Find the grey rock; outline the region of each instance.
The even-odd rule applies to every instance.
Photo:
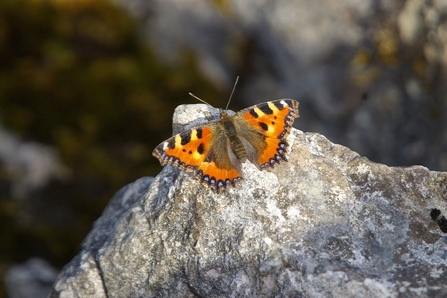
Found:
[[[82,251],[61,271],[53,288],[52,297],[322,297],[443,297],[447,295],[445,276],[447,269],[447,236],[432,218],[434,209],[439,223],[447,212],[447,173],[430,171],[424,167],[392,167],[372,162],[346,147],[334,144],[320,134],[303,132],[293,129],[288,139],[290,145],[288,155],[289,162],[278,165],[273,169],[261,171],[248,162],[243,165],[244,180],[235,187],[216,195],[207,187],[176,168],[167,165],[156,178],[142,178],[120,190],[113,198],[82,244]]]
[[[34,191],[44,188],[53,179],[65,180],[70,176],[70,172],[67,167],[63,165],[57,150],[49,146],[34,142],[25,142],[21,140],[11,132],[0,126],[0,162],[4,165],[7,176],[12,180],[12,188],[11,197],[22,202],[26,201]]]
[[[217,121],[220,117],[219,110],[209,105],[201,104],[196,104],[194,105],[181,105],[176,108],[173,115],[173,135],[177,134],[187,129],[212,121]],[[228,111],[230,115],[234,115],[234,111]]]
[[[15,265],[8,269],[5,273],[5,283],[7,287],[8,298],[42,298],[47,297],[50,292],[58,274],[57,270],[44,260],[36,257],[37,258],[32,258],[21,264]]]

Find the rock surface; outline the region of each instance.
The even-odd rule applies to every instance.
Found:
[[[56,269],[49,264],[46,260],[37,257],[26,260],[28,261],[21,264],[10,267],[5,274],[5,283],[7,287],[7,297],[12,298],[43,298],[47,297],[51,290],[52,286],[56,279],[58,273]]]
[[[235,187],[217,194],[179,170],[167,165],[156,178],[142,178],[120,190],[113,198],[83,243],[81,252],[60,273],[52,291],[52,297],[252,297],[256,296],[297,297],[445,297],[447,293],[445,278],[447,267],[447,236],[431,217],[436,213],[438,219],[447,213],[447,173],[430,171],[420,166],[401,168],[374,163],[343,146],[334,144],[320,134],[306,133],[293,129],[288,139],[290,144],[287,163],[283,163],[270,170],[259,171],[249,163],[243,165],[245,179]]]

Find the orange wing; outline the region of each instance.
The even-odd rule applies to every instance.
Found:
[[[220,122],[215,122],[188,130],[174,136],[157,146],[152,154],[159,159],[161,165],[171,164],[183,170],[194,173],[195,177],[202,182],[212,187],[212,189],[218,192],[222,189],[229,185],[233,185],[242,178],[238,171],[231,165],[226,146],[226,137],[220,133]]]
[[[288,145],[286,138],[289,134],[295,118],[299,117],[298,107],[299,103],[291,99],[281,99],[253,106],[240,111],[235,115],[235,120],[240,128],[240,136],[247,140],[257,153],[257,161],[261,169],[269,166],[273,167],[275,164],[287,159],[285,155]]]

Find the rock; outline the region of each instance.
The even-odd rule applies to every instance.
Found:
[[[11,191],[11,197],[20,202],[26,202],[29,197],[38,190],[40,190],[48,185],[52,179],[65,180],[71,175],[69,169],[63,165],[60,157],[58,153],[54,148],[35,142],[25,142],[21,140],[11,132],[0,126],[0,162],[4,165],[7,176],[11,178],[12,182]]]
[[[5,276],[5,283],[7,287],[9,298],[42,298],[47,297],[51,290],[52,286],[56,279],[57,275],[57,270],[46,261],[40,258],[35,257],[28,260],[22,264],[13,266],[6,271]]]
[[[155,178],[142,178],[120,190],[113,198],[82,244],[82,250],[60,273],[52,291],[52,297],[258,297],[443,297],[447,295],[445,276],[447,269],[447,234],[440,229],[441,217],[447,213],[447,173],[430,171],[422,166],[405,167],[390,167],[372,162],[343,146],[334,144],[320,134],[303,132],[293,129],[288,139],[290,144],[287,163],[282,163],[271,170],[259,171],[249,163],[243,165],[245,179],[235,187],[218,194],[174,167],[168,166]]]

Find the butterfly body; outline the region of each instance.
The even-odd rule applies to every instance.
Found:
[[[194,174],[197,179],[210,186],[216,191],[232,186],[242,179],[241,172],[241,162],[248,160],[261,169],[272,167],[277,163],[287,160],[285,155],[288,145],[286,138],[289,133],[294,120],[298,115],[298,102],[290,99],[284,99],[264,103],[244,109],[231,116],[226,111],[220,110],[220,120],[216,122],[211,122],[182,132],[174,136],[157,146],[152,154],[160,160],[161,165],[171,164]]]

